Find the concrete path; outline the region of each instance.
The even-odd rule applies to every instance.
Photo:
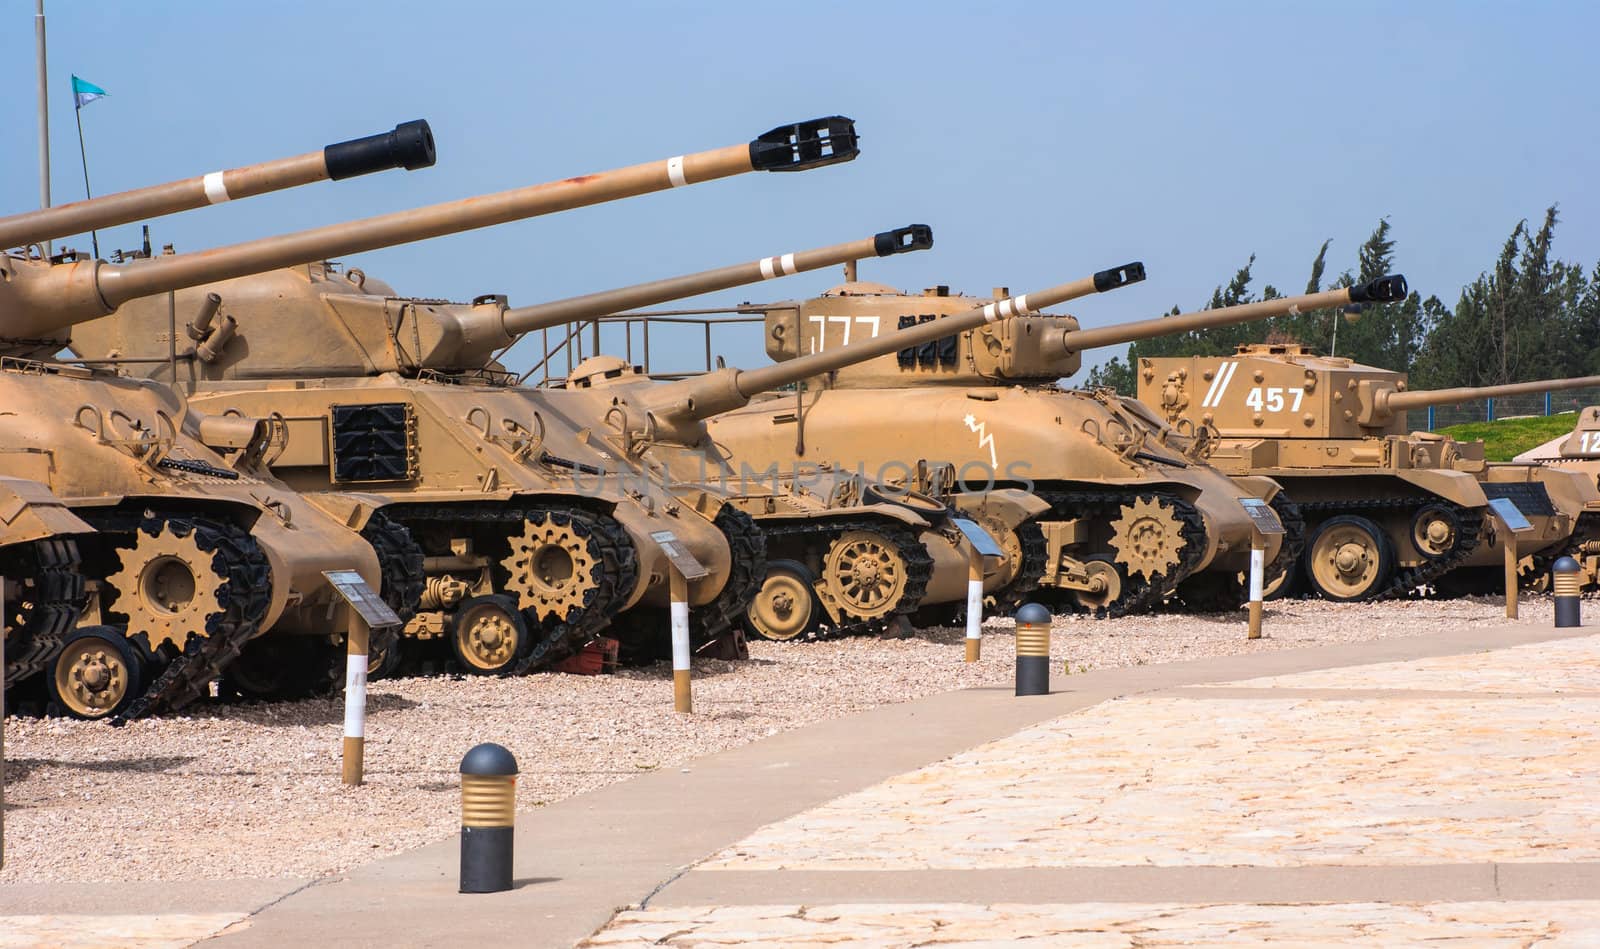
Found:
[[[792,732],[698,761],[682,771],[656,772],[519,816],[516,889],[487,897],[457,895],[454,838],[323,882],[269,881],[173,894],[171,885],[119,886],[115,903],[82,902],[65,887],[0,892],[0,931],[22,922],[142,906],[193,916],[190,936],[222,948],[333,941],[358,946],[489,944],[567,947],[608,925],[618,909],[630,907],[596,943],[866,940],[890,946],[939,939],[1046,937],[1072,944],[1190,942],[1241,936],[1420,939],[1457,930],[1467,938],[1600,937],[1600,858],[1595,711],[1600,711],[1600,638],[1570,639],[1574,631],[1510,627],[1056,677],[1054,695],[1021,700],[1000,689],[948,693]],[[1443,767],[1454,787],[1418,809],[1405,790],[1434,787]],[[1336,845],[1284,836],[1315,815]],[[1551,767],[1544,754],[1554,746],[1578,756]],[[1469,769],[1491,763],[1475,797]],[[1260,905],[1321,902],[1312,912]],[[1388,807],[1383,820],[1352,819]]]

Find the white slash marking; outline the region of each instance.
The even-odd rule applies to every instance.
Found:
[[[209,203],[216,204],[231,200],[224,181],[224,173],[219,171],[206,174],[203,178],[203,188]]]
[[[684,172],[684,156],[677,156],[667,160],[667,170],[669,179],[673,187],[681,187],[687,184]]]
[[[345,703],[345,725],[344,736],[352,738],[364,738],[365,709],[368,657],[364,655],[347,655]]]
[[[981,639],[983,582],[977,579],[968,579],[968,589],[965,639],[976,640]]]
[[[986,432],[986,423],[978,420],[972,415],[968,413],[963,420],[968,428],[979,436],[979,448],[988,450],[991,461],[991,473],[998,468],[997,456],[994,441],[994,436]]]
[[[1238,363],[1233,361],[1224,361],[1214,378],[1205,398],[1202,403],[1203,407],[1218,407],[1237,368]]]
[[[670,616],[672,655],[672,667],[674,671],[682,671],[691,669],[689,626],[689,606],[687,602],[673,601],[670,605]]]

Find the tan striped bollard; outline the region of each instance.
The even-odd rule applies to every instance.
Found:
[[[1052,618],[1049,610],[1036,603],[1023,604],[1016,614],[1015,646],[1016,650],[1015,696],[1047,695],[1050,689],[1050,637]]]
[[[509,750],[498,744],[484,743],[471,748],[461,762],[462,800],[459,893],[485,893],[509,890],[512,886],[516,778],[518,771],[516,760]]]
[[[1264,539],[1259,532],[1253,532],[1249,574],[1248,613],[1248,639],[1260,639],[1262,634],[1265,558]]]
[[[1552,587],[1554,595],[1555,609],[1554,625],[1558,628],[1569,628],[1581,626],[1580,596],[1582,571],[1581,565],[1573,557],[1563,556],[1552,565]]]

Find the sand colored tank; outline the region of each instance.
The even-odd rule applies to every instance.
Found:
[[[0,578],[4,578],[3,603],[5,627],[4,685],[9,692],[16,685],[43,670],[77,624],[84,591],[77,537],[92,533],[92,528],[52,495],[46,485],[23,479],[0,476]]]
[[[1239,497],[1257,497],[1277,503],[1276,486],[1264,480],[1233,481],[1206,465],[1195,449],[1193,431],[1171,427],[1135,401],[1108,393],[1059,390],[1054,380],[1077,370],[1083,349],[1188,329],[1246,321],[1344,296],[1345,291],[1085,331],[1070,317],[1039,314],[1041,308],[1065,301],[1033,294],[984,302],[934,289],[918,297],[878,285],[853,282],[812,300],[764,309],[767,349],[786,378],[801,372],[802,392],[764,399],[708,421],[711,437],[750,458],[895,468],[921,459],[952,464],[964,486],[1030,486],[1053,510],[1010,536],[992,524],[1010,548],[1025,552],[1023,581],[1057,591],[1069,602],[1104,617],[1150,607],[1178,590],[1198,609],[1235,604],[1243,593],[1237,575],[1247,565],[1253,529]],[[1079,282],[1070,299],[1142,280],[1143,268],[1134,263]],[[840,369],[827,356],[864,339],[883,346],[881,355]],[[1285,546],[1269,539],[1269,558]]]
[[[359,273],[313,264],[210,284],[179,296],[175,305],[233,327],[226,342],[208,354],[197,344],[151,374],[172,371],[199,405],[280,414],[288,432],[287,447],[273,466],[289,484],[318,496],[364,490],[380,493],[391,516],[409,525],[425,549],[427,581],[411,637],[447,640],[469,672],[502,673],[532,668],[582,644],[623,610],[665,606],[671,569],[662,538],[668,532],[710,570],[689,588],[705,640],[714,638],[740,616],[762,568],[761,535],[747,517],[698,487],[655,483],[642,470],[628,470],[591,435],[602,419],[569,418],[512,386],[504,374],[480,368],[495,348],[529,327],[523,314],[492,295],[467,304],[398,298],[390,288]],[[848,121],[832,119],[779,131],[737,150],[670,160],[649,175],[632,168],[582,179],[605,194],[642,177],[648,191],[759,167],[783,170],[845,160],[854,153]],[[148,332],[165,318],[157,301],[139,301],[80,331],[76,344],[85,354],[148,356]],[[688,292],[700,292],[878,253],[879,241],[868,241],[754,261],[735,274],[713,272]],[[560,209],[565,199],[522,209],[530,214]],[[371,222],[357,222],[346,229],[360,242]]]
[[[262,462],[281,446],[283,427],[270,419],[202,415],[169,388],[92,369],[21,356],[55,354],[83,314],[83,285],[124,268],[67,254],[43,260],[33,246],[0,260],[0,398],[9,410],[0,417],[0,476],[17,491],[19,541],[2,545],[26,582],[7,610],[26,619],[27,668],[12,667],[13,674],[40,672],[43,692],[63,712],[82,718],[129,716],[181,706],[202,696],[243,650],[268,649],[285,657],[281,675],[238,679],[244,692],[306,691],[333,686],[350,616],[321,571],[352,568],[404,609],[408,537],[362,497],[315,505],[272,478]],[[434,157],[427,123],[417,123],[292,158],[0,219],[0,245],[40,240],[318,181],[395,167],[427,167]],[[71,535],[68,543],[19,536],[54,522]],[[375,637],[374,673],[382,673],[386,642]],[[69,607],[74,629],[59,631]],[[54,638],[48,657],[39,644]]]
[[[1313,591],[1332,600],[1362,600],[1407,594],[1428,584],[1449,588],[1464,568],[1493,568],[1504,555],[1492,520],[1486,517],[1490,498],[1510,498],[1534,526],[1533,534],[1519,538],[1519,549],[1529,554],[1530,572],[1595,533],[1596,486],[1555,469],[1485,462],[1481,442],[1462,443],[1445,436],[1408,430],[1406,411],[1478,398],[1593,386],[1600,378],[1553,380],[1474,388],[1408,392],[1403,374],[1315,354],[1297,345],[1244,345],[1234,356],[1143,359],[1137,367],[1140,399],[1169,420],[1207,433],[1210,462],[1231,475],[1264,475],[1281,483],[1299,506],[1308,528],[1301,573]]]

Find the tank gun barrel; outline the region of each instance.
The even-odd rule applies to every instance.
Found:
[[[425,119],[398,124],[392,131],[334,144],[297,156],[284,158],[0,218],[0,248],[16,247],[232,200],[295,187],[327,179],[339,180],[395,168],[414,170],[433,166],[436,156],[433,135]]]
[[[86,260],[38,270],[17,268],[15,273],[0,273],[0,282],[0,333],[15,339],[34,339],[107,314],[129,300],[264,271],[426,239],[756,171],[798,171],[851,160],[858,154],[853,121],[836,115],[776,128],[747,143],[596,173],[203,251],[116,264]]]
[[[671,427],[702,419],[745,405],[755,395],[853,364],[946,337],[1008,317],[1034,315],[1046,307],[1137,282],[1144,277],[1144,266],[1137,262],[1095,273],[1091,276],[1036,292],[1001,299],[959,314],[889,332],[848,345],[749,370],[725,369],[656,387],[646,408],[661,422]]]
[[[1404,299],[1408,291],[1404,276],[1396,274],[1383,276],[1359,285],[1298,296],[1287,297],[1083,330],[1068,331],[1062,335],[1063,348],[1069,353],[1195,330],[1219,327],[1311,310],[1368,302],[1397,302]]]
[[[1433,390],[1401,391],[1391,388],[1374,388],[1369,399],[1362,400],[1370,409],[1361,419],[1362,424],[1380,424],[1395,414],[1413,409],[1450,404],[1471,400],[1595,387],[1600,387],[1600,376],[1582,377],[1533,381],[1474,387],[1457,387]]]
[[[932,229],[926,225],[910,225],[858,240],[814,249],[767,257],[726,267],[535,305],[504,310],[499,326],[505,337],[496,344],[504,345],[529,332],[622,311],[796,274],[870,257],[881,257],[931,248],[933,241]]]

